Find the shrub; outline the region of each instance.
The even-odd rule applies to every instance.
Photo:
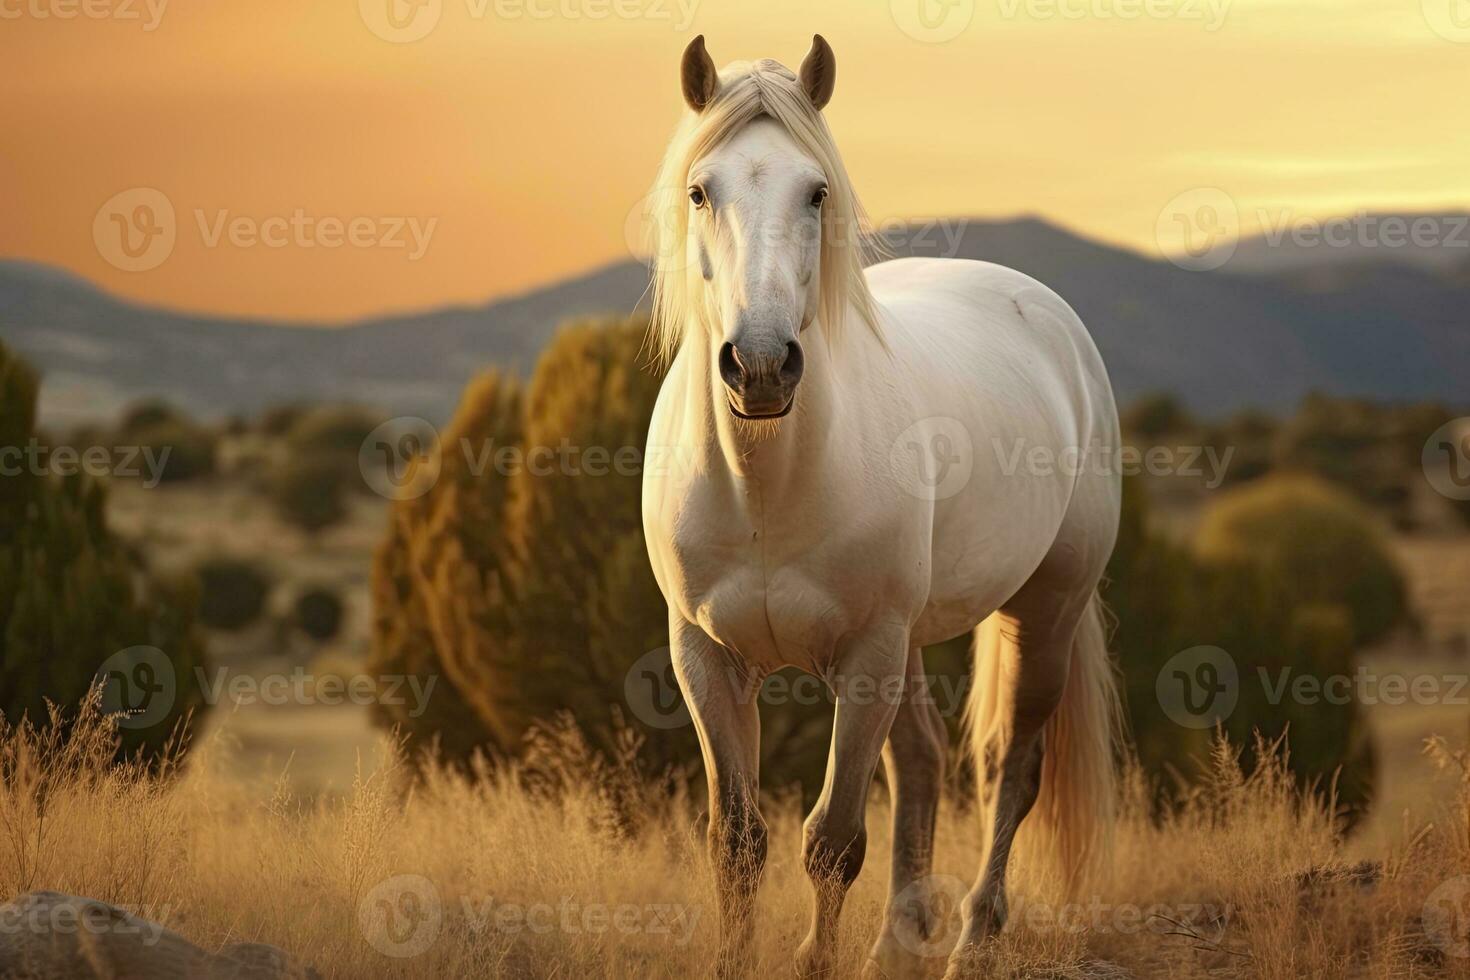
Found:
[[[257,621],[262,613],[271,587],[270,577],[256,565],[247,561],[226,557],[214,557],[201,562],[195,571],[201,584],[202,597],[200,612],[201,621],[211,628],[229,631],[238,631]]]
[[[163,399],[148,399],[129,406],[123,411],[118,428],[119,434],[127,434],[147,429],[159,425],[185,423],[187,420],[179,410]]]
[[[462,453],[443,453],[439,477],[428,494],[396,501],[391,508],[388,534],[376,552],[373,568],[373,667],[379,673],[418,677],[422,683],[435,682],[427,711],[414,717],[401,705],[375,704],[376,719],[418,741],[437,740],[447,758],[462,760],[478,747],[498,752],[514,745],[519,733],[493,728],[470,703],[462,688],[478,685],[487,693],[513,691],[516,679],[507,664],[503,674],[490,672],[498,657],[496,602],[501,599],[502,563],[508,551],[503,539],[502,519],[509,482],[492,472],[476,479]],[[518,445],[521,425],[521,390],[515,379],[490,371],[469,384],[457,413],[441,437],[441,445],[457,445],[462,438],[474,444]]]
[[[1284,598],[1293,608],[1308,605],[1338,606],[1351,612],[1353,641],[1361,645],[1378,639],[1406,617],[1405,585],[1385,537],[1363,505],[1323,482],[1312,478],[1279,476],[1227,493],[1208,511],[1197,536],[1196,551],[1206,563],[1251,566],[1262,575],[1270,589]]]
[[[1274,418],[1256,411],[1246,410],[1236,414],[1223,423],[1207,428],[1202,439],[1205,445],[1214,449],[1217,458],[1224,459],[1229,452],[1229,464],[1225,469],[1223,482],[1228,485],[1254,480],[1268,473],[1274,464],[1274,444],[1279,425]]]
[[[1129,435],[1147,440],[1192,431],[1196,428],[1195,420],[1176,396],[1170,393],[1158,393],[1139,398],[1121,413],[1120,421],[1123,431]]]
[[[113,446],[146,446],[163,465],[158,477],[161,483],[184,482],[212,475],[216,470],[217,434],[189,419],[183,412],[163,401],[149,400],[138,404],[125,411],[122,420],[109,439]]]
[[[1274,573],[1252,562],[1206,562],[1148,527],[1147,505],[1139,479],[1125,480],[1123,517],[1104,595],[1118,621],[1113,644],[1120,661],[1136,751],[1145,768],[1189,780],[1209,751],[1213,729],[1182,726],[1160,700],[1176,657],[1200,647],[1220,647],[1233,661],[1236,703],[1222,725],[1236,744],[1253,745],[1256,731],[1273,740],[1290,731],[1290,765],[1303,783],[1332,777],[1339,770],[1338,797],[1351,814],[1358,815],[1371,797],[1376,765],[1366,720],[1357,702],[1316,700],[1308,703],[1281,694],[1280,685],[1304,674],[1316,678],[1352,674],[1355,666],[1352,618],[1342,604],[1309,599],[1283,590]]]
[[[1405,433],[1404,424],[1423,410],[1390,409],[1365,400],[1332,398],[1318,393],[1306,397],[1295,415],[1282,426],[1274,447],[1277,469],[1310,473],[1345,489],[1366,504],[1407,525],[1410,519],[1411,484],[1422,479],[1418,461],[1423,441],[1435,426]]]
[[[256,427],[260,433],[267,436],[278,437],[285,437],[297,423],[309,410],[306,406],[295,403],[287,403],[268,408],[261,415]]]
[[[343,602],[338,592],[326,587],[314,587],[301,592],[293,605],[292,619],[296,627],[312,639],[321,642],[333,639],[340,631],[345,612]]]
[[[280,464],[272,474],[270,494],[275,511],[282,520],[312,535],[339,522],[348,514],[345,491],[347,481],[340,463],[329,458],[308,456],[294,457]]]
[[[104,488],[82,475],[54,478],[26,474],[0,478],[0,711],[10,723],[45,723],[47,701],[72,710],[99,679],[109,686],[112,707],[128,706],[138,712],[121,732],[120,753],[153,756],[161,752],[177,724],[190,712],[204,707],[195,669],[204,662],[203,641],[195,622],[199,597],[194,579],[152,576],[106,526]],[[0,344],[0,445],[25,445],[34,430],[37,381],[29,369]],[[122,685],[135,679],[148,682],[140,697],[131,697]],[[157,654],[123,654],[135,648],[156,648]],[[133,672],[141,664],[147,674]]]
[[[429,710],[420,719],[381,715],[417,734],[453,737],[462,748],[484,743],[498,754],[517,754],[531,726],[569,712],[596,745],[613,753],[621,722],[643,728],[624,708],[624,680],[639,657],[667,645],[667,611],[649,568],[641,530],[640,474],[610,466],[605,475],[584,474],[579,465],[476,471],[464,452],[444,452],[438,479],[429,494],[395,503],[389,539],[379,551],[375,568],[374,658],[379,670],[405,668],[442,676]],[[641,368],[645,322],[584,323],[562,332],[543,356],[527,389],[499,373],[486,374],[470,385],[441,445],[527,452],[539,446],[642,450],[659,379]],[[688,726],[672,731],[646,731],[645,758],[656,767],[698,759],[693,731]]]
[[[355,467],[360,448],[369,435],[383,419],[365,409],[353,406],[322,406],[302,412],[287,432],[287,439],[293,452],[300,454],[309,453],[335,454],[349,458]]]
[[[212,432],[185,422],[159,424],[136,432],[130,439],[130,443],[152,448],[163,465],[159,477],[161,483],[178,483],[211,476],[216,470],[217,437]]]

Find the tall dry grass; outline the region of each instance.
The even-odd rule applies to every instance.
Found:
[[[0,897],[42,888],[102,899],[161,922],[211,950],[242,940],[279,944],[331,977],[691,977],[707,973],[717,927],[694,801],[643,777],[629,761],[595,758],[568,729],[547,732],[530,760],[514,770],[465,773],[434,765],[410,767],[400,755],[336,800],[304,803],[277,786],[249,786],[232,777],[228,743],[197,745],[186,767],[157,770],[112,762],[109,722],[86,707],[66,740],[57,726],[0,731]],[[1441,742],[1430,749],[1443,766],[1461,776],[1459,797],[1411,828],[1402,845],[1375,863],[1349,864],[1324,800],[1296,792],[1279,758],[1248,775],[1227,746],[1219,745],[1202,784],[1167,818],[1150,817],[1152,791],[1136,771],[1129,776],[1115,872],[1096,895],[1069,907],[1053,905],[1019,857],[1011,927],[980,959],[986,977],[1417,977],[1470,975],[1470,884],[1470,825],[1470,759]],[[755,975],[786,975],[806,925],[809,887],[798,856],[801,813],[792,800],[772,800],[770,858],[760,899]],[[857,977],[880,920],[887,868],[887,808],[880,791],[871,814],[868,862],[847,903],[839,977]],[[954,900],[978,864],[978,837],[972,815],[948,801],[941,814],[935,890]],[[936,970],[943,965],[943,940],[932,944]]]

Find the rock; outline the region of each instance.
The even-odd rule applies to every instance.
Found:
[[[320,975],[277,947],[256,943],[235,944],[212,954],[162,926],[104,902],[47,891],[27,893],[0,907],[0,980],[62,980],[66,978],[94,978],[110,980],[313,980]]]

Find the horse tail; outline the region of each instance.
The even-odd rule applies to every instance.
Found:
[[[1017,845],[1042,868],[1051,871],[1069,895],[1075,896],[1110,864],[1118,799],[1118,763],[1123,741],[1123,713],[1107,642],[1104,605],[1095,591],[1088,600],[1072,643],[1070,666],[1059,704],[1044,725],[1044,750],[1037,801],[1019,829]],[[980,790],[983,794],[987,753],[994,753],[1011,719],[1001,717],[1005,664],[1014,662],[1016,636],[1003,629],[1003,615],[996,612],[975,630],[974,671],[966,709],[966,726]]]

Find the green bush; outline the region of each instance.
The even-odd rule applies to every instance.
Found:
[[[1229,656],[1235,676],[1229,681],[1236,703],[1221,723],[1236,745],[1252,745],[1255,732],[1272,739],[1289,734],[1290,763],[1303,782],[1337,780],[1338,798],[1351,815],[1359,815],[1371,798],[1377,764],[1362,707],[1353,700],[1295,699],[1281,685],[1304,676],[1320,681],[1333,676],[1351,676],[1355,670],[1354,623],[1345,605],[1292,593],[1278,578],[1279,571],[1251,562],[1200,560],[1191,550],[1151,530],[1141,480],[1125,480],[1123,516],[1104,595],[1118,622],[1113,643],[1121,666],[1136,752],[1147,770],[1187,781],[1197,774],[1214,734],[1206,716],[1202,727],[1182,725],[1162,699],[1172,672],[1181,665],[1187,670],[1201,648],[1217,648]]]
[[[122,420],[110,438],[111,446],[146,447],[153,458],[163,462],[158,478],[163,483],[178,483],[211,476],[216,470],[217,433],[190,420],[184,413],[165,402],[151,400],[140,403],[125,411]]]
[[[563,457],[547,468],[520,465],[536,447],[598,448],[641,453],[660,379],[643,368],[644,321],[581,325],[564,330],[546,351],[525,391],[512,379],[492,372],[474,381],[440,442],[444,448],[438,480],[426,496],[394,504],[390,535],[376,558],[374,582],[374,671],[410,670],[441,677],[428,711],[420,719],[380,715],[416,735],[440,736],[447,748],[483,745],[501,756],[519,753],[530,726],[569,712],[596,746],[611,749],[624,722],[648,735],[643,754],[654,767],[694,761],[699,755],[691,726],[665,731],[646,730],[624,705],[624,681],[636,660],[667,644],[667,611],[648,566],[641,526],[639,468],[609,466],[602,476],[585,471],[580,457]],[[473,461],[487,451],[512,453],[478,475]]]
[[[1280,470],[1310,473],[1339,486],[1401,526],[1411,526],[1414,518],[1412,507],[1414,489],[1422,482],[1421,453],[1425,439],[1452,415],[1435,405],[1386,406],[1359,399],[1341,399],[1314,393],[1305,399],[1295,415],[1282,426],[1274,446],[1275,466]]]
[[[1363,644],[1377,640],[1407,616],[1405,585],[1385,536],[1378,528],[1370,512],[1344,492],[1313,478],[1276,476],[1227,493],[1208,511],[1196,538],[1196,553],[1209,564],[1250,566],[1261,573],[1270,588],[1294,608],[1310,605],[1338,606],[1351,612],[1353,642]]]
[[[228,631],[238,631],[256,622],[263,612],[271,587],[271,578],[253,562],[227,557],[213,557],[202,562],[195,568],[201,587],[200,619],[207,627]]]
[[[1194,431],[1197,423],[1176,395],[1168,393],[1158,393],[1140,397],[1120,413],[1120,422],[1124,433],[1132,437],[1147,440]]]
[[[256,427],[262,435],[273,437],[285,437],[297,423],[310,410],[307,406],[296,403],[286,403],[268,408],[260,416]]]
[[[341,628],[345,612],[341,596],[333,589],[318,586],[303,591],[296,599],[293,605],[292,620],[295,626],[313,640],[325,642],[337,636]]]
[[[161,399],[148,399],[129,406],[123,410],[118,427],[119,434],[130,434],[160,425],[186,423],[187,419],[176,407]]]
[[[421,743],[436,741],[449,759],[463,759],[479,747],[498,754],[507,746],[514,748],[518,735],[483,719],[461,689],[478,686],[483,692],[500,691],[509,705],[516,680],[508,663],[500,673],[492,670],[500,655],[500,614],[502,563],[508,550],[502,526],[509,481],[493,472],[475,477],[463,452],[442,453],[440,473],[430,493],[401,500],[392,505],[388,534],[376,552],[373,568],[373,669],[383,675],[412,676],[435,684],[426,711],[414,717],[405,705],[374,705],[376,719]],[[515,379],[490,371],[469,384],[456,415],[441,436],[441,445],[519,445],[522,420],[521,390]]]
[[[57,478],[23,474],[0,477],[0,710],[11,723],[45,721],[47,701],[71,711],[97,681],[105,685],[104,703],[135,710],[122,730],[120,752],[156,756],[184,717],[205,708],[196,670],[204,661],[203,641],[195,622],[199,595],[192,578],[167,578],[149,574],[106,526],[104,488],[83,476]],[[25,446],[34,431],[37,380],[29,369],[0,345],[0,446]],[[129,695],[124,683],[145,679],[148,686]],[[136,648],[156,648],[156,653],[137,654]]]
[[[1203,444],[1215,451],[1216,458],[1224,459],[1229,452],[1229,463],[1223,475],[1223,483],[1229,485],[1247,482],[1266,475],[1274,465],[1274,446],[1279,426],[1278,420],[1257,411],[1246,410],[1236,414],[1221,424],[1210,426],[1204,431]]]
[[[299,454],[336,454],[350,459],[355,467],[361,446],[370,434],[383,420],[375,414],[356,406],[322,406],[305,411],[294,421],[287,433],[287,440],[292,451]]]
[[[294,457],[280,464],[271,475],[270,496],[275,512],[280,519],[310,534],[314,534],[342,521],[348,513],[346,494],[348,479],[340,462],[329,457],[308,455]]]

